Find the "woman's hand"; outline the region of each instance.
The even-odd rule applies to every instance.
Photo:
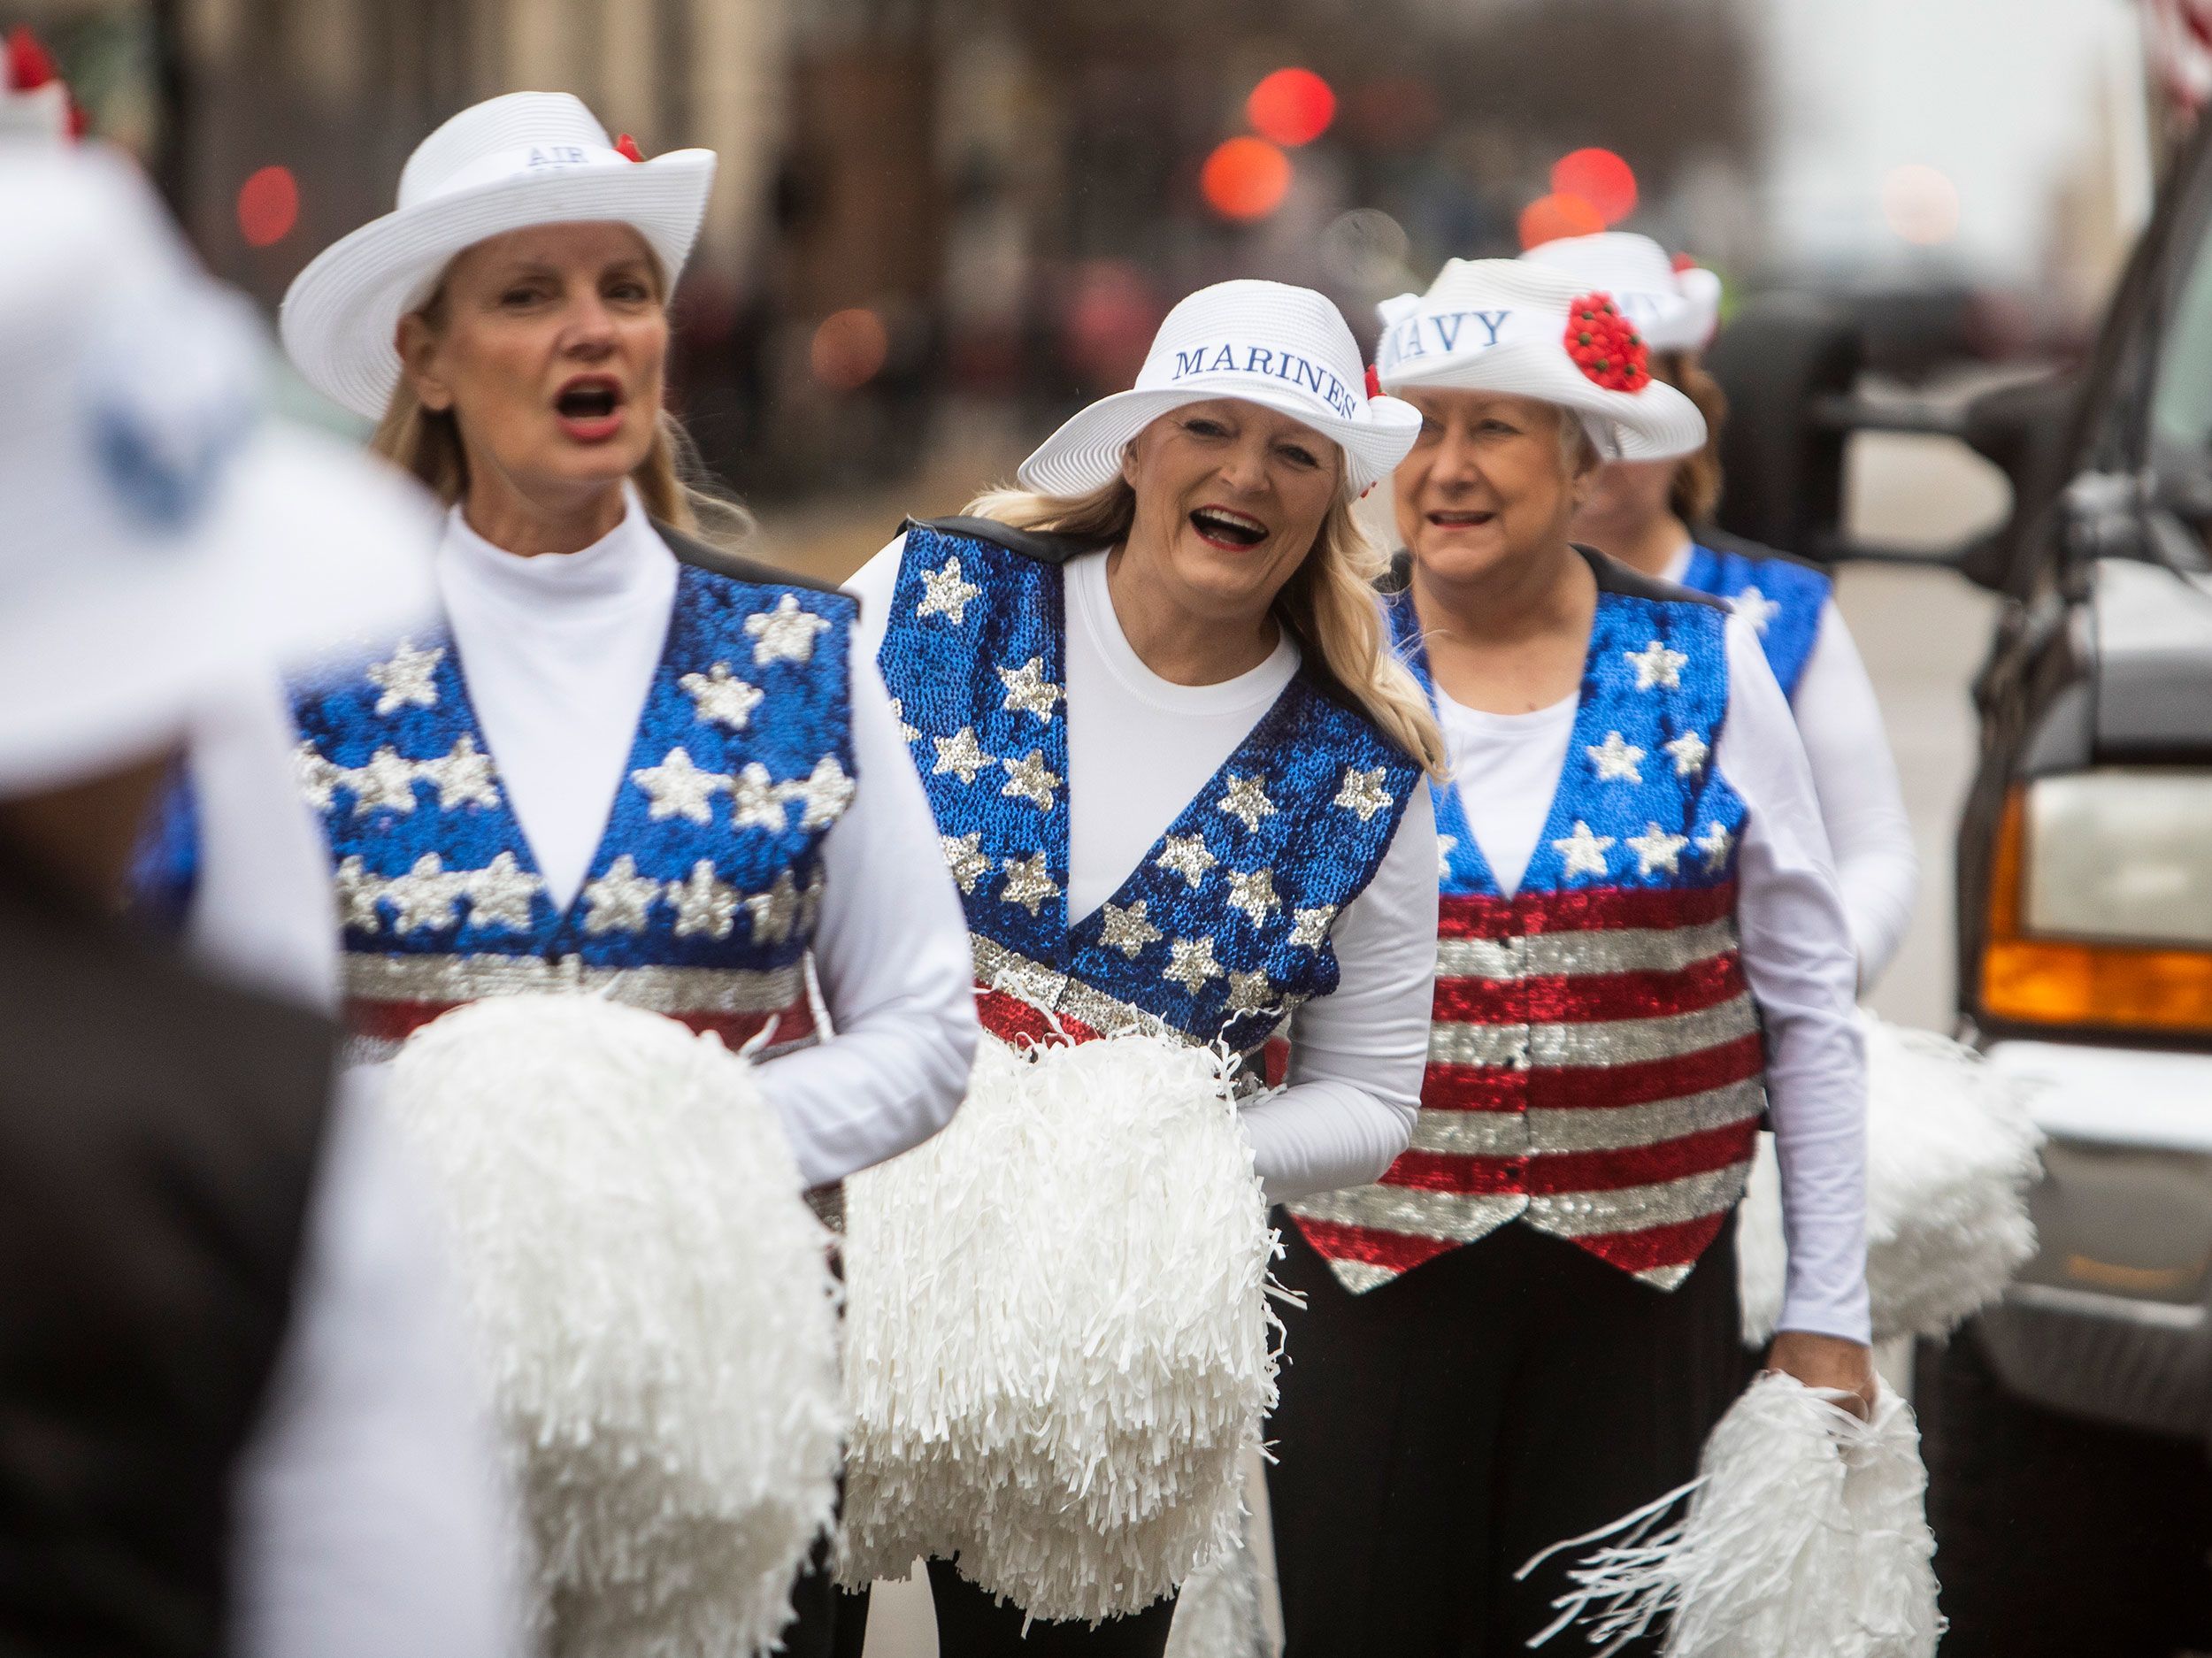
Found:
[[[1849,1396],[1839,1403],[1863,1420],[1870,1413],[1876,1399],[1878,1382],[1869,1346],[1826,1334],[1786,1331],[1777,1334],[1767,1358],[1767,1369],[1788,1374],[1808,1387],[1837,1390]]]

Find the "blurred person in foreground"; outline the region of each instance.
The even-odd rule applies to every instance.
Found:
[[[357,628],[402,621],[422,587],[407,551],[429,533],[413,492],[324,441],[272,430],[257,408],[263,354],[250,313],[198,274],[142,178],[112,153],[14,144],[0,150],[0,357],[13,391],[0,446],[11,530],[0,548],[0,1647],[26,1654],[506,1654],[520,1641],[511,1573],[517,1545],[456,1322],[407,1175],[361,1095],[333,1086],[333,1032],[297,1005],[204,978],[117,919],[121,878],[151,800],[187,740],[191,712],[247,664],[296,660]]]
[[[1703,431],[1694,404],[1648,376],[1641,347],[1610,301],[1559,273],[1494,259],[1448,264],[1428,292],[1386,304],[1378,380],[1421,411],[1423,431],[1393,481],[1402,557],[1391,626],[1440,712],[1454,780],[1435,789],[1442,890],[1433,1032],[1413,1145],[1379,1184],[1294,1202],[1282,1281],[1308,1299],[1282,1386],[1271,1492],[1291,1658],[1366,1651],[1474,1655],[1513,1651],[1551,1623],[1571,1557],[1517,1577],[1531,1556],[1659,1498],[1694,1476],[1707,1436],[1742,1389],[1734,1225],[1764,1109],[1780,1142],[1789,1288],[1770,1366],[1865,1407],[1874,1397],[1865,1263],[1863,1052],[1851,1012],[1855,966],[1802,747],[1755,633],[1716,601],[1647,578],[1569,540],[1602,454],[1625,459],[1693,450]]]

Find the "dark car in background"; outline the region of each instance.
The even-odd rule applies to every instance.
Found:
[[[1733,403],[1724,528],[1827,560],[1870,557],[1943,563],[2004,600],[1975,693],[1981,724],[1978,769],[1957,833],[1957,1012],[1961,1033],[2023,1086],[2048,1141],[2033,1207],[2040,1247],[2001,1302],[1916,1355],[1915,1390],[1927,1449],[1950,1658],[2050,1654],[2116,1658],[2212,1648],[2212,127],[2181,151],[2083,365],[1946,402],[1870,396],[1866,319],[1829,299],[1777,294],[1750,303],[1722,334],[1711,363]],[[1997,463],[2013,484],[2009,517],[1989,534],[1934,556],[1856,544],[1842,526],[1845,453],[1855,431],[1943,433]]]

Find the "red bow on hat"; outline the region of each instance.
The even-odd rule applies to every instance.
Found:
[[[1648,349],[1608,294],[1594,292],[1572,302],[1563,343],[1586,378],[1603,388],[1634,393],[1649,382]]]

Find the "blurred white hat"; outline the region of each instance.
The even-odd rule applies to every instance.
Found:
[[[1610,294],[1653,350],[1695,352],[1708,345],[1717,327],[1722,286],[1718,274],[1693,264],[1678,269],[1656,241],[1635,233],[1605,232],[1543,242],[1522,254],[1525,261],[1564,272],[1591,289]]]
[[[310,383],[343,406],[372,420],[383,415],[401,373],[395,337],[400,319],[426,303],[454,256],[487,239],[533,226],[585,221],[626,223],[639,231],[673,288],[703,221],[716,166],[714,151],[690,148],[642,161],[610,141],[605,130],[578,99],[566,93],[518,92],[482,102],[450,118],[418,145],[401,174],[396,211],[364,226],[326,249],[294,280],[281,307],[281,337],[295,364]]]
[[[426,495],[406,479],[334,441],[275,430],[260,418],[259,390],[270,357],[265,336],[246,303],[202,275],[136,168],[104,147],[0,146],[0,365],[11,394],[0,411],[0,499],[6,503],[6,533],[0,536],[0,793],[29,793],[157,749],[180,733],[196,700],[250,664],[296,664],[342,641],[398,630],[426,611],[436,516]]]
[[[1419,413],[1394,398],[1368,396],[1362,353],[1343,317],[1331,300],[1310,289],[1263,280],[1238,279],[1203,288],[1180,301],[1163,321],[1133,389],[1105,397],[1076,413],[1021,464],[1019,480],[1029,488],[1057,495],[1080,495],[1117,478],[1125,446],[1155,418],[1174,408],[1217,398],[1256,403],[1296,420],[1343,449],[1347,487],[1354,495],[1390,473],[1408,452],[1420,427]]]
[[[1695,452],[1706,439],[1703,418],[1685,395],[1648,375],[1647,344],[1609,296],[1566,274],[1517,260],[1449,261],[1424,296],[1403,295],[1378,307],[1385,327],[1378,349],[1378,379],[1386,391],[1433,388],[1496,391],[1549,403],[1576,411],[1606,459],[1661,460]]]

